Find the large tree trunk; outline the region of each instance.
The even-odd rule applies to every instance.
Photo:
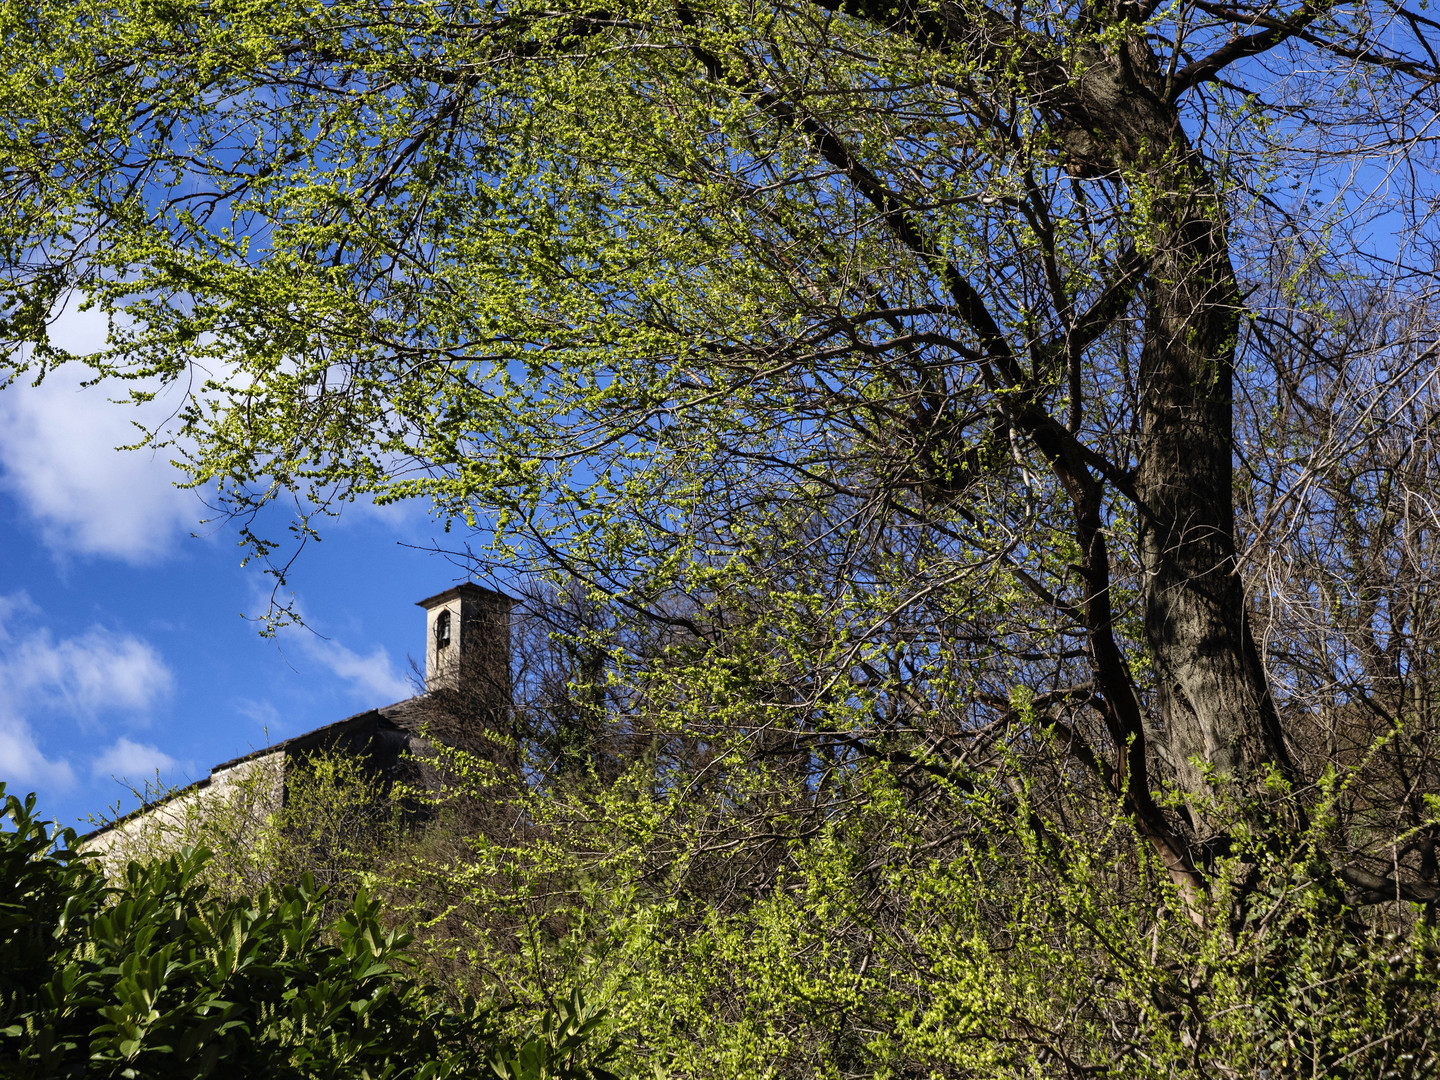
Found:
[[[1168,755],[1185,790],[1204,793],[1211,778],[1233,777],[1246,789],[1259,781],[1270,764],[1289,774],[1289,763],[1263,668],[1246,622],[1247,606],[1236,564],[1232,484],[1232,374],[1238,320],[1233,272],[1226,252],[1218,199],[1189,196],[1182,191],[1161,196],[1173,218],[1161,226],[1163,247],[1146,291],[1145,336],[1139,374],[1142,440],[1137,482],[1140,505],[1139,548],[1145,575],[1145,624]],[[1203,171],[1193,164],[1181,173],[1206,181]]]
[[[1222,777],[1239,782],[1242,792],[1253,791],[1272,765],[1288,776],[1292,771],[1265,674],[1247,622],[1247,607],[1236,561],[1232,481],[1232,381],[1239,320],[1238,289],[1226,242],[1224,208],[1212,177],[1186,138],[1174,108],[1160,99],[1159,70],[1144,44],[1134,38],[1128,47],[1092,65],[1080,81],[1080,101],[1091,146],[1107,152],[1132,180],[1131,199],[1148,204],[1152,233],[1142,239],[1154,254],[1144,293],[1144,339],[1139,371],[1141,443],[1136,482],[1139,505],[1139,549],[1145,576],[1145,628],[1158,697],[1162,748],[1187,794],[1204,797]]]

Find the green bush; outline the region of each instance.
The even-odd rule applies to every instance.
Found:
[[[22,802],[0,787],[11,828],[0,832],[0,1074],[9,1077],[185,1078],[212,1076],[389,1078],[393,1080],[487,1075],[530,1080],[607,1077],[597,1066],[610,1048],[594,1046],[603,1014],[587,1007],[577,995],[555,1004],[538,1034],[520,1045],[496,1041],[494,1011],[446,1008],[418,981],[407,954],[410,936],[383,928],[380,903],[361,889],[336,920],[325,921],[327,894],[305,874],[297,884],[264,888],[252,896],[219,898],[204,880],[208,852],[189,848],[146,864],[131,862],[121,883],[107,885],[91,857],[76,852],[73,830],[55,833],[35,818],[33,794]]]

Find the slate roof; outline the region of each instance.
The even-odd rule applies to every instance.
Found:
[[[422,695],[388,705],[363,711],[262,748],[214,765],[206,776],[183,787],[172,790],[160,798],[146,803],[121,817],[79,837],[80,842],[88,841],[176,799],[207,788],[215,775],[249,761],[279,753],[294,754],[321,747],[341,744],[357,737],[368,743],[387,734],[402,741],[418,729],[422,716]]]

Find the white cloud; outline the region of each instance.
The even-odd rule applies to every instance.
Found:
[[[349,691],[354,697],[376,705],[395,702],[412,697],[415,691],[410,681],[397,673],[387,651],[379,646],[363,656],[340,644],[302,631],[301,648],[307,657],[323,666],[336,676],[347,682]]]
[[[94,627],[76,636],[56,640],[48,629],[19,625],[22,616],[34,616],[38,611],[23,592],[0,597],[0,778],[16,785],[64,790],[74,783],[74,770],[65,755],[53,753],[54,737],[44,740],[53,746],[50,755],[41,749],[41,735],[53,733],[58,720],[89,721],[101,713],[122,712],[131,726],[148,723],[147,711],[172,692],[174,675],[151,645],[135,636]],[[157,750],[122,738],[100,757],[132,764],[144,756],[155,764],[171,760]],[[43,716],[46,728],[38,727]]]
[[[122,735],[117,741],[94,759],[91,768],[92,777],[96,779],[111,777],[137,784],[152,782],[156,773],[167,774],[181,765],[178,761],[153,745],[135,742]]]
[[[25,718],[12,712],[5,701],[0,701],[0,779],[8,783],[9,794],[22,795],[27,791],[42,787],[54,790],[66,790],[74,784],[73,770],[67,760],[47,758],[40,750]]]
[[[32,633],[7,650],[0,667],[12,689],[30,700],[61,707],[71,714],[89,716],[106,709],[146,710],[173,689],[173,675],[153,647],[137,638],[96,627],[79,636],[55,642],[47,629]]]
[[[54,370],[38,388],[20,382],[0,393],[0,487],[12,494],[39,525],[48,544],[60,554],[101,555],[136,563],[152,561],[169,550],[175,539],[194,529],[206,513],[198,494],[173,487],[179,474],[163,450],[117,451],[117,447],[135,443],[141,435],[132,422],[164,424],[175,405],[163,397],[137,408],[110,400],[123,392],[112,385],[81,387],[86,371],[74,365]],[[84,353],[103,347],[107,326],[102,313],[66,310],[57,319],[53,336],[68,349]]]
[[[385,648],[378,645],[363,656],[332,638],[319,634],[309,612],[298,596],[290,594],[288,607],[301,619],[301,625],[287,626],[280,631],[282,641],[293,642],[305,659],[324,668],[346,683],[349,695],[365,705],[387,704],[411,698],[416,691],[404,668],[399,670]],[[256,584],[252,584],[252,609],[259,610],[271,601],[270,594]]]
[[[249,719],[266,731],[281,729],[283,719],[279,709],[268,700],[240,699],[233,703],[234,711]]]

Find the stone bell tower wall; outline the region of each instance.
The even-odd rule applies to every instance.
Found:
[[[427,633],[425,680],[427,692],[465,689],[468,694],[489,702],[493,709],[507,708],[511,701],[510,598],[503,594],[467,583],[419,602],[426,611]]]

